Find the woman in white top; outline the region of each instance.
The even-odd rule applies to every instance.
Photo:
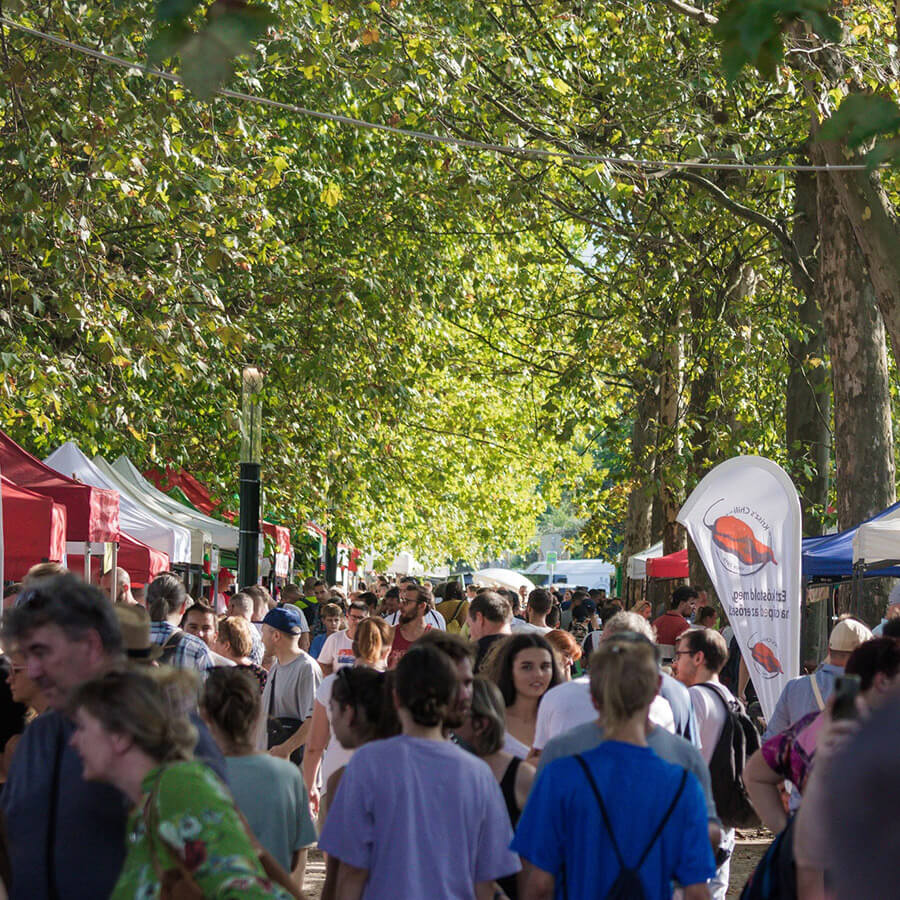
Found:
[[[524,760],[529,757],[533,745],[539,702],[549,689],[563,680],[551,645],[542,634],[525,632],[505,639],[494,658],[489,675],[499,688],[506,704],[506,732],[503,750]]]
[[[320,815],[319,806],[322,792],[319,787],[320,782],[325,788],[326,797],[328,779],[336,771],[346,765],[352,755],[352,750],[344,749],[334,735],[330,717],[330,700],[337,673],[333,673],[323,680],[316,694],[310,733],[307,742],[302,765],[304,779],[314,814]],[[394,629],[379,617],[364,618],[356,627],[352,648],[355,659],[354,665],[384,670],[391,648]],[[323,807],[321,812],[323,818],[326,811]]]

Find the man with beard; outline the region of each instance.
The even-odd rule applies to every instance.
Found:
[[[425,615],[429,608],[428,596],[425,590],[419,585],[411,582],[407,582],[401,595],[398,624],[395,630],[391,651],[388,660],[388,669],[394,669],[413,643],[432,627],[424,622]]]

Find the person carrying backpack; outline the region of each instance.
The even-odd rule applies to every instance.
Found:
[[[759,735],[740,703],[720,681],[718,677],[728,658],[728,650],[723,636],[713,629],[696,627],[684,632],[677,640],[673,664],[673,675],[688,688],[698,727],[701,754],[709,767],[716,807],[723,824],[722,837],[717,856],[717,872],[710,886],[712,900],[724,900],[727,893],[730,873],[730,859],[735,840],[735,827],[759,824],[743,783],[744,762],[760,747]]]
[[[554,759],[539,774],[518,824],[512,847],[524,861],[520,897],[604,898],[614,900],[670,900],[673,880],[682,886],[685,900],[709,900],[707,882],[716,871],[708,833],[708,814],[699,781],[694,774],[659,757],[647,744],[646,730],[649,707],[661,683],[655,647],[644,637],[626,631],[604,641],[591,660],[592,693],[604,723],[604,742],[581,754]]]

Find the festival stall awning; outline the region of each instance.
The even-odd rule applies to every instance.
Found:
[[[237,514],[223,509],[223,502],[213,498],[207,488],[198,480],[184,469],[167,468],[162,471],[152,468],[144,471],[143,475],[161,491],[167,493],[175,488],[179,489],[193,506],[207,515],[218,515],[230,521],[237,519]]]
[[[191,534],[186,528],[147,509],[131,491],[126,484],[119,483],[102,472],[90,461],[74,443],[68,441],[46,458],[46,464],[60,473],[71,473],[85,484],[119,491],[120,514],[122,527],[127,534],[137,538],[150,546],[167,554],[173,563],[186,563],[191,561]],[[69,548],[76,552],[78,548]]]
[[[29,454],[5,434],[0,431],[0,472],[14,484],[50,498],[66,508],[66,537],[69,542],[115,542],[119,535],[119,498],[115,490],[103,489],[99,486],[80,482],[51,468]]]
[[[688,552],[686,548],[661,557],[649,558],[646,562],[646,571],[647,577],[666,579],[689,578]]]
[[[168,555],[145,544],[123,532],[120,536],[118,551],[117,565],[127,571],[133,584],[146,584],[159,574],[166,571],[171,567]],[[83,555],[68,553],[68,567],[74,571],[82,572],[84,568]],[[103,556],[97,555],[91,558],[93,580],[98,580],[103,560]]]
[[[626,573],[628,578],[634,580],[640,580],[646,578],[646,564],[648,559],[660,557],[663,555],[663,546],[661,541],[652,546],[629,557],[626,566]]]
[[[486,568],[473,573],[472,578],[473,583],[488,586],[497,586],[516,591],[523,586],[530,592],[535,586],[533,582],[525,576],[511,569],[493,568]]]
[[[832,535],[805,538],[802,543],[802,575],[807,578],[833,579],[850,578],[853,574],[855,540],[858,532],[863,528],[864,542],[868,540],[868,546],[863,546],[864,551],[871,552],[874,548],[871,542],[872,527],[883,520],[894,521],[894,527],[900,526],[900,503],[897,503],[858,526]],[[882,569],[867,571],[866,575],[900,576],[900,566],[887,566]],[[895,561],[900,553],[900,540],[895,540],[894,545]],[[877,563],[878,557],[872,556],[871,561]]]
[[[149,481],[142,476],[140,472],[126,456],[120,455],[111,466],[116,474],[127,482],[146,499],[156,503],[170,513],[184,519],[185,523],[200,529],[209,535],[213,543],[221,549],[237,551],[239,539],[239,530],[234,526],[223,522],[183,505],[158,489]],[[102,471],[105,460],[95,456],[94,462]],[[287,545],[289,550],[290,544],[288,535]]]
[[[884,572],[880,570],[900,562],[900,504],[896,504],[873,519],[863,523],[858,527],[852,541],[853,559],[854,564],[863,564],[867,577],[879,574],[895,574],[896,571]]]
[[[16,485],[6,477],[1,477],[2,492],[3,558],[3,577],[9,580],[21,580],[32,566],[43,561],[62,562],[65,557],[66,545],[66,508],[49,497]]]

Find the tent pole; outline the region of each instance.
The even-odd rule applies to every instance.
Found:
[[[117,573],[118,563],[118,542],[112,542],[111,557],[111,571],[110,594],[110,601],[114,604],[118,595]]]
[[[91,581],[91,545],[90,541],[86,541],[84,547],[84,581],[89,584]]]

